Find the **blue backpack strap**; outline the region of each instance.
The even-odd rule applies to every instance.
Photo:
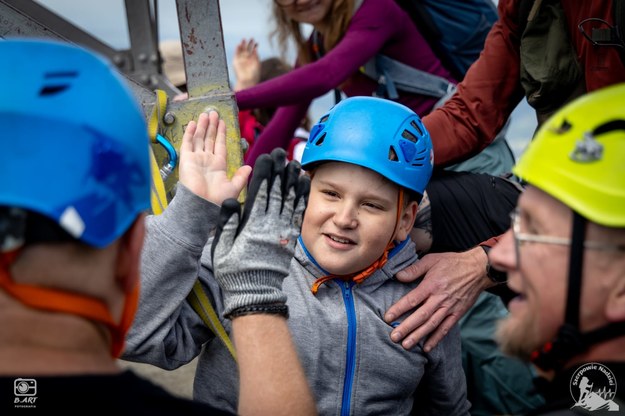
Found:
[[[485,39],[492,26],[498,17],[496,6],[492,0],[395,0],[410,16],[418,29],[442,63],[452,74],[457,81],[462,80],[468,68],[477,58],[483,48]]]

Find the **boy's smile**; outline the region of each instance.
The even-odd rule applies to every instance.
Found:
[[[381,256],[392,236],[402,240],[407,236],[395,235],[399,187],[372,170],[349,163],[339,162],[326,162],[315,169],[311,184],[309,200],[302,227],[302,238],[308,250],[322,268],[334,275],[347,275],[365,269]]]

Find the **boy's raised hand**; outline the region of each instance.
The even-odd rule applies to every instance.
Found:
[[[286,297],[281,290],[283,280],[288,274],[296,242],[299,235],[310,186],[309,177],[300,175],[300,163],[292,160],[286,167],[286,151],[278,147],[271,155],[263,154],[257,160],[242,213],[238,201],[231,199],[224,201],[221,209],[219,222],[212,247],[212,258],[215,277],[224,291],[224,315],[228,316],[233,312],[267,312],[273,310],[285,310]]]
[[[184,133],[180,149],[179,181],[195,194],[220,206],[228,198],[237,198],[242,190],[247,184],[248,178],[251,172],[251,167],[246,165],[239,167],[230,180],[227,175],[226,166],[226,129],[224,121],[220,119],[216,111],[200,114],[197,123],[193,121],[189,122]]]

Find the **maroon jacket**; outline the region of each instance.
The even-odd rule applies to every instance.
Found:
[[[524,0],[500,0],[498,6],[499,18],[488,35],[483,52],[467,73],[464,79],[458,86],[458,92],[443,106],[422,119],[432,138],[436,165],[443,165],[462,160],[486,147],[494,138],[524,96],[524,92],[520,83],[520,44],[519,3]],[[614,25],[611,0],[595,0],[591,1],[561,0],[574,48],[585,77],[585,85],[588,92],[616,83],[625,82],[625,67],[615,47],[593,46],[578,29],[579,22],[588,17],[600,18]]]

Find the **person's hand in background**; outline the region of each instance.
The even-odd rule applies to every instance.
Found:
[[[236,47],[232,63],[236,79],[234,89],[236,91],[251,87],[259,83],[260,79],[261,65],[257,49],[258,45],[252,37],[248,40],[244,38]]]

